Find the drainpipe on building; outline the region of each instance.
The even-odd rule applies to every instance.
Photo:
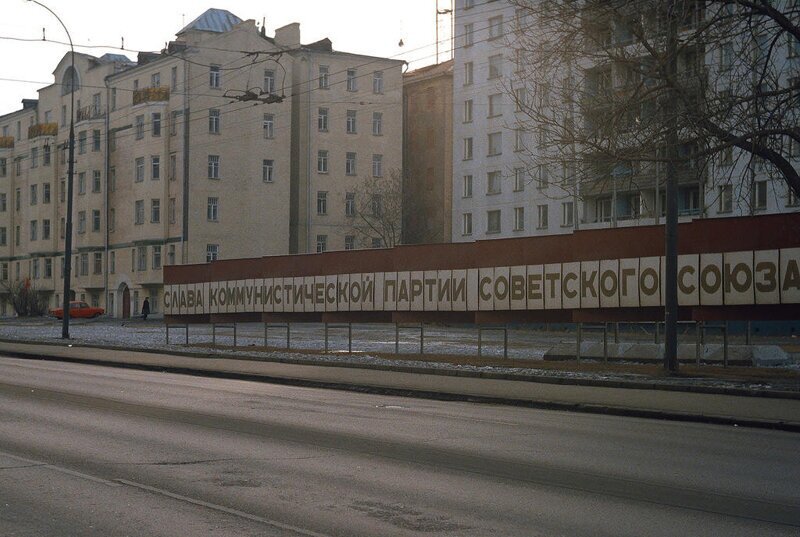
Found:
[[[307,145],[306,178],[306,194],[307,204],[306,227],[306,240],[305,251],[301,253],[307,253],[311,252],[311,233],[312,203],[311,180],[311,162],[312,156],[311,139],[312,125],[311,120],[312,116],[311,105],[312,93],[311,89],[312,79],[312,64],[310,55],[307,64],[307,78],[309,86],[309,91],[307,91]]]
[[[180,246],[181,254],[181,264],[188,264],[188,254],[187,249],[189,221],[189,174],[190,152],[189,143],[190,139],[189,124],[189,105],[188,96],[189,64],[186,60],[187,49],[182,52],[182,57],[184,61],[183,98],[183,114],[184,136],[183,161],[183,197],[182,204],[183,208],[182,221],[182,229]]]
[[[105,225],[104,242],[104,278],[105,308],[108,315],[114,316],[114,311],[108,311],[109,307],[109,270],[110,242],[109,230],[110,192],[110,184],[109,180],[110,174],[110,89],[108,79],[104,78],[104,83],[106,90],[106,94],[105,141],[104,167],[105,171],[105,184],[103,200],[104,206],[103,208]]]

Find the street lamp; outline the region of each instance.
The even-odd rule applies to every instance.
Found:
[[[74,122],[75,114],[74,109],[76,82],[74,47],[69,31],[59,16],[47,6],[36,0],[26,0],[40,6],[52,14],[58,21],[64,29],[69,41],[71,52],[70,89],[71,102],[70,107],[70,126],[68,148],[67,206],[65,229],[64,276],[62,339],[69,339],[70,301],[70,289],[72,246],[72,232],[73,192],[74,164]]]

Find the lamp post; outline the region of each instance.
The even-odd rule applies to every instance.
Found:
[[[64,272],[63,309],[62,334],[62,339],[69,339],[70,301],[70,290],[72,246],[72,230],[74,159],[74,125],[75,113],[74,109],[76,82],[74,47],[69,31],[59,16],[47,6],[36,0],[26,0],[42,7],[53,15],[64,29],[69,41],[71,50],[70,91],[71,100],[70,105],[70,125],[68,147],[67,205],[65,229]]]

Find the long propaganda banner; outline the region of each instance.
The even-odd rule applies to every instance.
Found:
[[[164,314],[171,315],[265,312],[439,311],[484,311],[656,307],[664,304],[664,256],[544,264],[426,271],[373,272],[295,277],[291,276],[165,285]],[[800,304],[800,248],[679,255],[678,264],[678,297],[680,306]]]

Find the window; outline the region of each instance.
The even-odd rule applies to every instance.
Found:
[[[537,206],[537,214],[538,218],[537,223],[537,229],[547,229],[548,225],[548,205],[543,204]]]
[[[329,122],[329,108],[318,108],[318,130],[321,132],[327,132],[329,127],[328,128]]]
[[[502,154],[502,132],[497,132],[493,133],[488,133],[488,156],[494,156]]]
[[[38,191],[38,185],[33,184],[35,185],[30,185],[30,205],[37,205]]]
[[[525,218],[524,207],[514,207],[514,231],[521,231],[525,229]]]
[[[382,135],[382,112],[373,112],[372,121],[372,135],[378,136]]]
[[[171,69],[171,81],[170,88],[173,92],[177,90],[178,82],[178,73],[177,66],[173,66]]]
[[[219,109],[209,109],[209,134],[220,134],[220,113]]]
[[[92,232],[99,232],[101,225],[101,214],[100,210],[92,210]]]
[[[353,92],[357,91],[357,71],[354,69],[347,69],[346,74],[346,87],[347,91]]]
[[[732,185],[728,184],[726,185],[718,186],[719,191],[718,210],[719,213],[728,213],[732,211]]]
[[[19,225],[18,225],[16,226],[15,227],[15,246],[20,246],[21,236],[21,230]]]
[[[318,152],[317,165],[317,169],[318,173],[328,173],[328,151],[324,150],[319,150]]]
[[[7,262],[3,262],[0,266],[0,279],[2,279],[2,281],[7,281],[9,278],[9,263]]]
[[[462,235],[472,235],[472,213],[464,213],[462,216]]]
[[[151,199],[151,223],[160,223],[160,199]]]
[[[317,215],[327,215],[327,192],[321,192],[317,192]]]
[[[378,154],[374,154],[372,160],[372,176],[377,178],[383,176],[382,167],[382,155]]]
[[[7,210],[7,197],[6,193],[0,193],[0,212],[6,212]]]
[[[371,247],[374,248],[382,248],[383,246],[383,240],[380,238],[372,238],[371,243]]]
[[[373,217],[382,217],[383,213],[382,195],[378,194],[371,195],[370,204],[371,213]]]
[[[263,114],[263,131],[265,139],[272,139],[274,136],[274,114]]]
[[[274,176],[274,160],[270,159],[262,159],[262,180],[269,183],[273,182]]]
[[[213,65],[209,67],[209,87],[217,89],[221,87],[221,72],[219,66]]]
[[[116,131],[112,131],[114,130],[108,132],[108,139],[109,151],[113,152],[116,151]]]
[[[757,181],[753,183],[752,196],[751,202],[753,210],[763,210],[767,208],[767,181]]]
[[[463,123],[471,123],[473,120],[473,100],[469,99],[464,101],[463,110]]]
[[[172,152],[169,156],[169,181],[175,181],[177,174],[177,154]]]
[[[150,116],[150,121],[151,135],[155,137],[161,136],[161,112],[153,112]]]
[[[101,133],[99,129],[92,130],[92,152],[96,152],[100,151],[101,147]]]
[[[356,110],[347,110],[346,115],[346,133],[351,134],[356,134]]]
[[[45,258],[44,263],[44,279],[48,279],[52,278],[52,259],[50,258]]]
[[[514,151],[522,151],[526,148],[525,137],[525,131],[519,127],[514,130]]]
[[[329,89],[329,70],[328,66],[324,66],[320,65],[319,68],[319,89]]]
[[[21,189],[16,187],[15,192],[15,209],[16,211],[20,211],[21,207]]]
[[[144,157],[137,157],[135,160],[135,182],[142,182],[144,179]]]
[[[169,198],[168,203],[168,219],[170,224],[174,224],[176,221],[176,200],[173,196],[173,198]]]
[[[721,71],[727,71],[732,67],[733,63],[733,54],[734,56],[733,44],[729,42],[720,44],[720,50],[719,67]]]
[[[38,238],[38,223],[36,220],[32,220],[31,222],[30,220],[30,235],[29,240],[32,241],[36,241]]]
[[[488,117],[494,117],[502,115],[502,94],[498,93],[496,94],[489,95],[488,102]]]
[[[473,62],[466,62],[464,65],[464,86],[468,86],[473,84],[474,66]]]
[[[373,94],[382,94],[384,89],[383,84],[383,71],[375,71],[373,74]]]
[[[0,177],[6,177],[7,175],[7,158],[3,157],[4,158],[0,158]]]
[[[275,70],[264,70],[264,81],[263,92],[270,94],[275,94]]]
[[[524,191],[525,187],[526,177],[524,168],[514,168],[514,191],[517,192]]]
[[[786,207],[795,207],[800,205],[800,201],[798,201],[798,197],[792,189],[790,186],[788,189]]]
[[[135,138],[138,140],[144,138],[144,115],[138,115],[135,119]]]
[[[78,154],[86,154],[87,139],[87,135],[86,131],[80,131],[78,137]]]
[[[86,173],[81,171],[78,175],[78,194],[81,195],[86,193]]]
[[[351,192],[347,192],[345,196],[345,215],[349,217],[353,217],[356,213],[355,202],[355,193]]]
[[[217,155],[208,155],[208,179],[220,179],[220,157]]]
[[[169,245],[167,257],[167,263],[170,265],[174,265],[175,263],[176,256],[175,245]]]
[[[113,232],[115,228],[115,208],[110,208],[109,211],[109,215],[108,228],[109,232]]]
[[[347,250],[354,250],[355,248],[355,236],[351,235],[347,235],[345,236],[344,245],[344,249]]]
[[[501,187],[502,177],[500,171],[493,171],[487,173],[487,194],[497,194],[501,193]]]
[[[47,144],[46,143],[43,147],[43,165],[46,166],[50,166],[51,162],[51,146]]]
[[[463,176],[462,181],[462,198],[471,198],[473,195],[473,175],[469,174]]]
[[[598,198],[595,203],[596,213],[597,217],[596,222],[608,222],[612,220],[612,199],[609,197],[604,197],[602,198]]]
[[[161,245],[154,245],[152,248],[152,266],[151,264],[153,270],[157,270],[161,269],[162,261],[162,249]]]
[[[135,200],[135,224],[140,225],[144,223],[144,200]]]
[[[219,201],[218,197],[207,197],[207,220],[213,222],[219,221]]]
[[[464,24],[464,31],[463,29],[464,39],[464,47],[471,47],[474,43],[474,23]]]
[[[319,253],[325,252],[327,249],[327,235],[316,235],[316,252]]]
[[[31,152],[30,153],[31,157],[30,166],[32,168],[37,168],[38,166],[38,157],[39,151],[38,147],[33,147],[35,148],[31,148]]]
[[[77,233],[82,234],[86,232],[86,219],[87,221],[86,211],[79,211],[78,216],[78,228]]]
[[[160,73],[153,73],[151,76],[151,87],[155,88],[160,87]]]
[[[147,246],[140,246],[136,248],[137,255],[136,253],[137,265],[137,271],[147,271]],[[138,310],[138,306],[136,309]]]
[[[108,181],[108,185],[109,191],[113,192],[116,191],[116,168],[114,167],[110,167],[109,172]]]
[[[206,263],[210,263],[219,259],[219,244],[206,244]]]
[[[502,15],[489,18],[489,40],[497,39],[503,36],[503,19]]]
[[[356,175],[356,153],[352,152],[348,152],[346,155],[346,162],[345,171],[346,175]]]
[[[160,180],[160,156],[151,156],[151,180]]]
[[[170,136],[174,136],[177,135],[177,129],[178,123],[179,111],[172,111],[170,118]]]
[[[62,218],[60,218],[59,227],[60,238],[63,239],[65,238],[65,220],[62,216]],[[62,273],[63,275],[63,270]]]
[[[562,218],[561,225],[564,227],[569,227],[573,226],[574,222],[574,205],[572,201],[568,202],[562,202]]]
[[[93,274],[102,274],[102,252],[95,252],[93,255]]]
[[[491,79],[498,78],[502,76],[502,66],[503,58],[502,54],[498,54],[489,57],[488,67],[488,78]]]
[[[514,92],[515,110],[517,113],[528,109],[528,102],[527,91],[525,88],[517,88]]]
[[[98,170],[94,170],[92,177],[92,192],[97,193],[101,191],[101,172]]]
[[[112,87],[111,92],[111,109],[112,111],[116,110],[117,100],[117,89]]]
[[[473,137],[466,137],[463,141],[463,160],[471,160],[473,157]]]
[[[500,233],[501,229],[501,210],[491,210],[487,212],[487,233],[492,234],[496,233]]]

